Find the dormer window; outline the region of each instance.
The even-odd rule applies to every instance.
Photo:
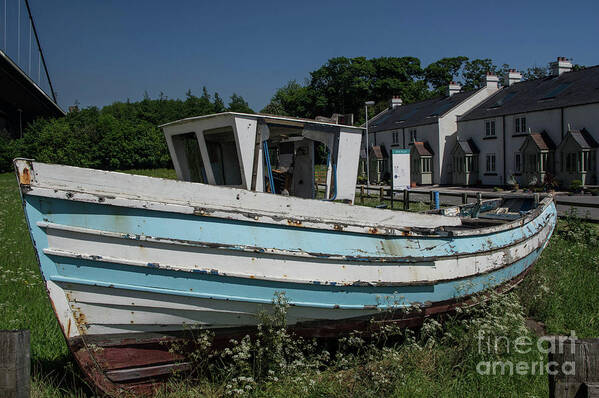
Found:
[[[410,135],[410,142],[412,143],[418,140],[417,135],[417,131],[416,129],[412,129],[409,131]]]
[[[488,137],[492,137],[496,136],[496,127],[495,120],[489,120],[485,121],[485,136]]]
[[[526,117],[516,117],[515,120],[515,132],[518,133],[525,133],[526,131],[527,126],[526,125]]]

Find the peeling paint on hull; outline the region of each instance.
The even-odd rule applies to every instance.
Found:
[[[369,328],[371,318],[387,314],[380,322],[393,322],[412,327],[427,317],[453,310],[455,305],[486,289],[506,289],[521,280],[546,246],[556,224],[556,210],[551,197],[521,219],[478,229],[461,228],[461,219],[358,207],[257,193],[245,202],[237,199],[248,191],[177,182],[165,190],[160,179],[18,161],[16,165],[26,217],[52,305],[68,343],[83,370],[100,389],[113,395],[124,389],[138,393],[151,392],[154,385],[176,369],[185,369],[184,357],[171,354],[163,342],[184,338],[188,326],[212,329],[218,342],[253,331],[260,311],[270,309],[275,292],[284,292],[290,304],[288,319],[291,329],[304,336],[332,337],[351,330]],[[413,306],[416,302],[423,306],[423,311],[410,317],[397,308]],[[176,187],[188,198],[183,203],[171,197]],[[238,209],[224,209],[230,195]],[[374,226],[364,222],[370,217],[377,220]],[[210,194],[222,199],[210,203]]]

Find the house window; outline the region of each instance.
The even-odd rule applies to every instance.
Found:
[[[495,120],[489,120],[485,121],[485,136],[488,137],[496,136]]]
[[[431,159],[429,158],[422,158],[422,172],[426,172],[427,173],[431,171]]]
[[[399,142],[399,132],[397,131],[393,131],[392,134],[392,143],[394,144],[398,144]]]
[[[548,171],[547,166],[548,154],[546,153],[541,153],[539,163],[539,170],[543,172],[544,172]]]
[[[589,152],[587,151],[585,151],[581,153],[581,171],[584,172],[588,170],[588,158]]]
[[[518,117],[516,118],[515,119],[515,132],[518,133],[522,133],[526,132],[526,117]]]
[[[486,171],[489,172],[495,172],[496,170],[496,156],[493,152],[493,154],[487,154],[486,157]]]
[[[576,154],[574,153],[568,153],[566,156],[566,170],[567,172],[571,172],[575,171],[576,158]]]
[[[522,163],[521,160],[521,154],[517,152],[514,156],[514,166],[515,172],[521,172]]]
[[[419,168],[419,163],[420,163],[418,158],[414,158],[413,161],[413,168],[415,173],[419,172],[420,166]]]
[[[417,131],[416,129],[412,129],[408,132],[410,132],[410,142],[414,142],[417,141]]]
[[[539,171],[537,160],[537,155],[535,154],[529,154],[527,157],[527,165],[525,165],[525,168],[527,172],[535,172]]]

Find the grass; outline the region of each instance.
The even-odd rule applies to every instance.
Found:
[[[509,376],[480,375],[474,370],[481,357],[472,344],[473,332],[483,327],[493,330],[519,330],[523,325],[524,315],[544,323],[549,334],[567,334],[574,329],[579,337],[599,337],[599,307],[596,303],[599,296],[599,243],[597,227],[574,218],[560,222],[557,230],[541,258],[515,294],[504,295],[494,304],[466,318],[449,319],[443,326],[434,326],[432,332],[403,333],[397,344],[373,346],[357,338],[351,343],[338,343],[351,347],[330,352],[330,358],[317,363],[315,355],[325,353],[322,347],[299,361],[289,361],[285,368],[275,368],[275,374],[258,377],[251,366],[241,366],[233,358],[221,358],[221,367],[208,369],[195,381],[173,379],[166,392],[158,395],[165,398],[211,396],[220,396],[241,387],[243,394],[257,397],[344,396],[353,397],[402,396],[412,397],[429,396],[465,397],[469,396],[534,397],[548,396],[547,375]],[[24,219],[16,182],[13,174],[0,174],[0,329],[27,329],[31,331],[32,397],[84,397],[92,394],[71,358],[47,298]],[[530,362],[544,357],[534,350],[527,354],[503,353],[499,357],[505,360]],[[174,170],[128,170],[131,173],[174,178]],[[378,197],[365,198],[365,205],[375,206],[379,204]],[[281,340],[285,347],[294,346],[294,340]],[[411,210],[428,208],[423,204],[413,204]],[[402,201],[397,201],[395,208],[400,210]]]

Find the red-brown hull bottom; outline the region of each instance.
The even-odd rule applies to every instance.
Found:
[[[186,336],[182,332],[162,334],[86,336],[69,339],[68,344],[82,370],[97,389],[112,396],[146,396],[154,394],[175,370],[188,370],[184,354],[168,352],[174,342],[180,346],[189,340],[189,331]],[[420,311],[387,313],[372,316],[333,321],[297,324],[289,328],[291,332],[303,337],[336,338],[355,330],[362,331],[369,330],[391,322],[402,327],[418,327],[427,318],[450,313],[459,305],[473,303],[472,296],[464,299],[437,302],[425,307]],[[255,332],[255,328],[211,329],[215,334],[213,344],[214,348],[221,348],[227,345],[231,339],[238,339]],[[520,283],[530,268],[494,290],[501,292],[507,291]],[[194,348],[189,344],[189,350]]]

